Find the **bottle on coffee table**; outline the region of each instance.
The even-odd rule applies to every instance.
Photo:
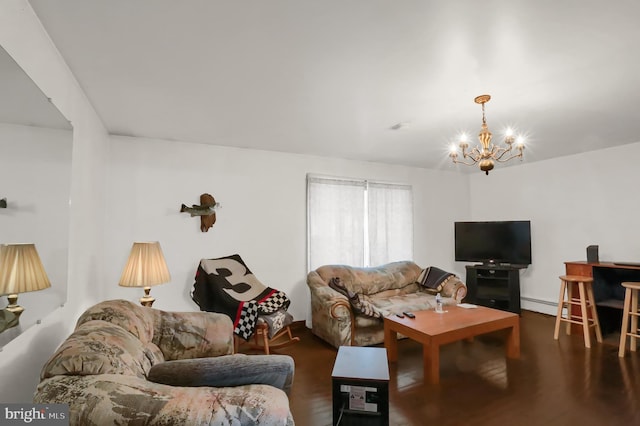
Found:
[[[443,313],[443,302],[440,293],[437,293],[436,298],[436,312],[439,313]]]

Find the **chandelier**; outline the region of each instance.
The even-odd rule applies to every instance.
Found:
[[[492,134],[488,129],[485,116],[485,104],[491,99],[491,95],[481,95],[474,98],[475,103],[481,104],[482,108],[482,125],[480,133],[478,135],[480,145],[474,147],[469,151],[469,144],[467,140],[466,135],[462,135],[459,145],[462,152],[462,159],[458,160],[458,150],[453,144],[449,155],[455,164],[460,163],[471,166],[479,164],[480,169],[488,175],[490,170],[493,170],[495,162],[505,162],[518,157],[522,160],[524,147],[524,141],[522,137],[518,137],[517,141],[510,129],[507,130],[504,140],[505,147],[499,147],[491,143]],[[515,149],[514,153],[514,143],[516,143]]]

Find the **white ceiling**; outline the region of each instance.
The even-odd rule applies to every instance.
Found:
[[[636,0],[537,0],[454,0],[280,0],[258,1],[186,0],[30,0],[33,8],[80,83],[110,133],[392,163],[431,168],[453,169],[446,154],[449,144],[463,130],[476,135],[481,123],[481,109],[472,99],[485,92],[493,96],[487,107],[487,122],[496,139],[507,124],[527,135],[526,162],[639,141],[640,63],[638,56],[640,3]],[[392,125],[407,122],[405,127],[392,131]]]
[[[18,65],[8,53],[0,47],[0,96],[0,123],[12,124],[60,129],[71,129],[71,125]]]

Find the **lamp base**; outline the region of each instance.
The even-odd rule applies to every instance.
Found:
[[[144,296],[140,298],[140,301],[141,305],[148,307],[152,307],[152,305],[155,301],[154,297],[150,296],[150,286],[145,286],[144,289],[145,294]]]
[[[19,319],[20,316],[24,310],[25,309],[21,306],[17,304],[18,296],[18,294],[8,294],[7,297],[9,303],[7,307],[5,309],[15,315],[16,319]]]

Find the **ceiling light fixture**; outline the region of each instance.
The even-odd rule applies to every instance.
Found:
[[[452,144],[449,156],[455,164],[460,163],[471,166],[479,163],[479,168],[488,175],[490,170],[494,169],[494,162],[505,162],[518,157],[522,160],[524,147],[524,139],[521,137],[516,138],[510,129],[507,129],[504,141],[507,147],[500,147],[496,146],[491,143],[492,134],[488,129],[485,116],[485,104],[491,99],[491,95],[481,95],[474,98],[475,103],[482,104],[482,126],[478,137],[481,145],[474,147],[468,152],[469,144],[465,134],[462,135],[459,145],[462,152],[462,159],[458,161],[458,151],[456,146]],[[517,152],[513,154],[513,146],[515,142]],[[510,154],[505,158],[506,154]]]

